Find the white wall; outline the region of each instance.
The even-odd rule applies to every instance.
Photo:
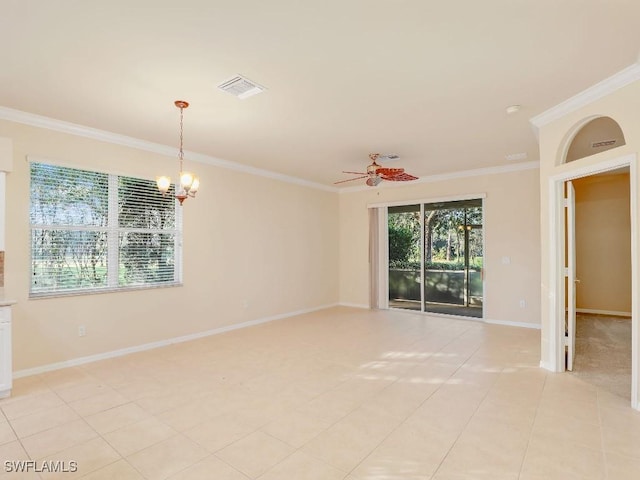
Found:
[[[536,325],[540,323],[539,297],[540,293],[539,263],[540,259],[539,226],[539,173],[537,168],[518,171],[465,177],[434,182],[409,184],[341,193],[340,202],[340,302],[347,304],[368,305],[368,225],[367,206],[372,204],[401,201],[426,201],[471,194],[486,194],[484,206],[485,260],[485,318],[489,320],[526,323]],[[510,257],[511,264],[502,264],[502,257]],[[520,309],[520,300],[525,300],[525,307]]]
[[[576,286],[577,308],[607,312],[631,313],[631,253],[630,194],[629,173],[617,174],[595,175],[574,180],[575,194],[576,262],[576,276],[580,281]]]
[[[603,97],[584,107],[580,108],[544,125],[540,129],[540,155],[541,224],[542,260],[541,269],[542,291],[542,356],[544,361],[550,361],[554,354],[550,349],[549,341],[550,327],[549,300],[551,295],[550,284],[549,260],[554,253],[554,246],[548,245],[550,227],[548,221],[551,201],[549,182],[552,177],[566,174],[613,159],[625,155],[637,153],[640,148],[640,117],[637,112],[640,111],[640,82],[635,82],[609,95]],[[597,116],[609,116],[620,124],[626,139],[626,145],[568,163],[563,163],[563,152],[572,135],[580,125]]]
[[[153,179],[157,175],[176,172],[178,162],[175,158],[6,121],[0,121],[0,136],[12,139],[14,152],[13,171],[7,175],[6,219],[5,295],[19,302],[14,306],[13,325],[14,370],[22,370],[163,340],[281,314],[336,304],[338,299],[338,195],[334,192],[319,190],[204,164],[186,164],[202,179],[198,199],[188,199],[184,206],[184,286],[178,287],[33,300],[29,300],[29,172],[26,155],[52,158],[70,166],[125,174]],[[77,334],[79,324],[86,325],[87,336],[80,338]]]
[[[553,370],[562,370],[561,347],[557,348],[553,340],[558,317],[560,313],[554,301],[557,297],[554,281],[556,275],[551,270],[552,261],[556,256],[556,245],[550,244],[552,228],[549,221],[555,203],[551,183],[558,179],[570,178],[590,169],[598,169],[607,162],[614,162],[620,158],[637,158],[640,148],[640,82],[637,80],[608,94],[602,94],[604,87],[600,85],[592,92],[586,92],[582,97],[586,99],[597,99],[583,106],[545,120],[544,116],[538,118],[540,142],[541,238],[541,282],[541,312],[542,316],[541,361],[544,366]],[[620,124],[626,140],[626,145],[568,163],[563,163],[563,156],[567,146],[581,125],[600,116],[608,116]],[[640,369],[640,357],[637,353],[640,348],[640,338],[638,334],[638,318],[633,318],[634,326],[632,332],[635,352],[632,360],[634,376],[632,380],[637,388]],[[639,409],[640,405],[632,387],[632,404]],[[638,264],[632,264],[632,275],[638,271]],[[636,291],[632,291],[632,297],[638,298],[637,284]],[[632,247],[638,249],[638,237]],[[571,104],[576,105],[577,101],[573,99]]]

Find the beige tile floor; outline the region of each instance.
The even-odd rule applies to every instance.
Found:
[[[637,480],[640,476],[640,413],[631,409],[627,399],[611,394],[568,374],[553,374],[539,369],[539,331],[427,316],[408,312],[377,312],[346,308],[336,308],[159,349],[16,380],[13,397],[0,401],[0,480],[67,478],[101,479],[330,480],[522,480],[583,479]],[[77,461],[77,473],[6,473],[4,461]]]

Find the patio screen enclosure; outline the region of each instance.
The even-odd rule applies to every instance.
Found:
[[[388,207],[389,268],[388,273],[389,307],[445,314],[479,317],[483,317],[483,283],[482,279],[483,253],[482,199],[467,200]]]

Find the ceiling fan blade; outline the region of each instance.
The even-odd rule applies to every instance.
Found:
[[[399,175],[403,173],[404,173],[404,168],[395,168],[379,167],[376,171],[377,174],[385,176],[390,176],[388,177]]]
[[[363,175],[367,175],[367,173],[365,172],[360,172],[346,171],[341,172],[343,173],[350,174]]]
[[[363,178],[367,178],[368,176],[369,175],[364,175],[362,176],[353,178],[340,181],[334,182],[334,185],[348,182],[362,179]]]
[[[406,173],[402,173],[398,175],[388,176],[382,175],[382,179],[389,181],[409,181],[416,180],[419,178],[417,177]]]

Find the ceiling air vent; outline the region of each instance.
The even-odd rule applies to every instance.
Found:
[[[601,141],[597,142],[593,142],[591,145],[592,148],[597,148],[609,146],[613,145],[617,142],[616,141],[614,138],[613,140]]]
[[[238,75],[218,85],[218,88],[237,97],[237,98],[244,99],[262,92],[266,90],[266,88],[257,84],[254,82],[244,77]]]

